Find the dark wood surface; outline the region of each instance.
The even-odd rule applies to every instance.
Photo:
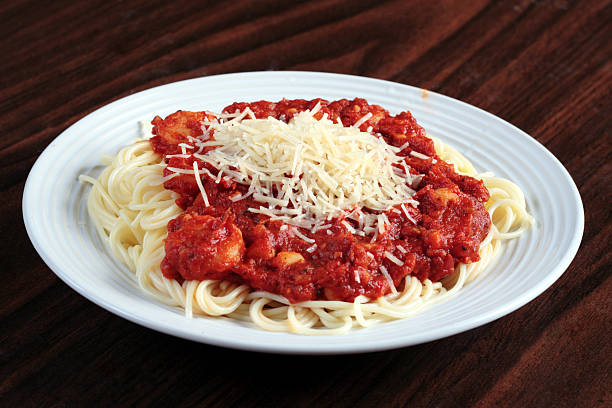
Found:
[[[579,407],[612,406],[611,290],[610,151],[612,58],[612,8],[609,1],[542,0],[538,1],[263,1],[201,2],[197,7],[188,1],[59,1],[45,2],[18,0],[0,3],[0,156],[2,203],[0,222],[2,242],[0,405],[10,407],[35,406],[126,406],[155,404],[162,406],[284,406]],[[97,307],[61,282],[40,259],[27,237],[22,219],[21,200],[27,173],[40,153],[57,135],[81,117],[114,100],[146,88],[183,79],[228,72],[289,69],[337,72],[387,79],[434,90],[482,108],[518,126],[545,145],[567,168],[581,191],[587,223],[580,251],[565,274],[547,291],[518,311],[477,329],[434,342],[392,351],[350,356],[306,357],[269,355],[228,350],[177,339],[133,324]]]

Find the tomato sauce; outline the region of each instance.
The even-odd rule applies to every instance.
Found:
[[[287,122],[296,113],[313,108],[318,102],[322,107],[315,117],[319,120],[325,112],[334,121],[340,119],[344,126],[351,126],[369,112],[373,116],[359,127],[363,132],[371,127],[371,133],[396,146],[409,145],[400,153],[414,173],[424,174],[413,198],[420,204],[416,208],[405,204],[409,217],[402,211],[385,211],[391,226],[374,240],[349,233],[342,223],[344,217],[333,219],[329,229],[315,232],[300,229],[301,233],[316,241],[316,251],[306,251],[312,244],[294,235],[281,221],[271,220],[267,216],[249,212],[247,208],[261,205],[249,197],[235,202],[230,199],[234,194],[246,192],[247,187],[225,179],[216,180],[205,174],[201,177],[210,205],[205,207],[193,174],[182,174],[165,182],[165,187],[180,194],[177,204],[186,211],[168,224],[168,236],[165,243],[166,254],[161,266],[164,276],[170,279],[187,280],[221,279],[246,284],[256,290],[264,290],[284,296],[292,303],[309,300],[332,300],[353,301],[359,294],[374,299],[391,292],[390,284],[379,268],[386,268],[395,286],[400,290],[407,275],[438,281],[454,271],[456,263],[471,263],[479,260],[478,249],[492,225],[484,205],[490,196],[482,181],[457,174],[452,167],[437,156],[432,142],[408,111],[393,116],[381,107],[358,98],[330,102],[320,99],[310,100],[284,100],[277,102],[234,103],[224,109],[224,114],[250,108],[257,118],[273,117]],[[151,143],[154,151],[163,156],[182,153],[180,144],[203,134],[201,121],[213,119],[213,115],[206,112],[188,112],[180,111],[164,119],[155,117]],[[194,161],[215,175],[216,169],[192,157],[165,158],[169,167],[192,170]],[[384,255],[387,251],[402,262],[401,267]],[[411,150],[430,157],[421,158],[410,155]],[[172,174],[172,170],[165,169],[164,175]]]

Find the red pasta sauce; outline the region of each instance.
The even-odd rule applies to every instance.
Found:
[[[407,275],[436,282],[454,271],[456,263],[471,263],[479,260],[479,246],[490,230],[491,222],[484,205],[490,196],[482,181],[458,174],[436,155],[432,141],[410,113],[406,112],[393,116],[380,106],[368,104],[364,99],[328,101],[317,99],[310,101],[297,99],[274,102],[235,103],[225,108],[223,113],[232,113],[250,108],[258,119],[273,117],[286,122],[299,112],[313,109],[318,102],[322,107],[314,116],[319,119],[326,113],[334,122],[339,118],[344,126],[352,126],[369,112],[373,115],[359,127],[362,132],[370,128],[370,133],[397,147],[408,144],[398,155],[405,156],[405,162],[414,173],[424,174],[413,198],[420,204],[416,207],[405,205],[410,217],[402,211],[385,211],[391,226],[372,243],[371,236],[362,237],[348,232],[343,224],[344,216],[331,220],[330,235],[325,229],[315,233],[301,228],[300,232],[316,242],[316,251],[306,251],[314,244],[294,235],[282,222],[247,210],[261,205],[250,197],[234,202],[229,198],[235,194],[246,192],[248,187],[226,179],[216,180],[203,173],[201,179],[211,205],[205,206],[194,176],[190,174],[182,174],[166,181],[164,187],[180,194],[177,204],[186,212],[169,222],[161,270],[167,279],[186,280],[218,279],[246,284],[255,290],[262,290],[281,295],[293,303],[310,300],[332,300],[353,301],[359,294],[374,299],[389,293],[392,288],[379,267],[385,267],[395,286],[400,290]],[[190,137],[203,136],[202,121],[214,119],[211,113],[179,111],[165,118],[155,117],[151,143],[154,151],[163,156],[181,153],[181,143],[190,144]],[[191,156],[165,158],[168,167],[193,170],[193,162],[215,174],[217,169]],[[385,256],[387,251],[404,264],[399,265]],[[430,158],[420,158],[409,154],[412,150]],[[163,175],[173,174],[167,167]]]

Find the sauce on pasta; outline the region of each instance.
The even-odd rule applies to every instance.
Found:
[[[408,111],[392,116],[380,106],[368,104],[364,99],[329,101],[283,100],[277,103],[262,101],[251,103],[233,103],[222,112],[228,114],[250,110],[257,119],[273,118],[286,122],[301,112],[317,108],[316,119],[325,117],[346,127],[354,126],[383,140],[389,145],[403,148],[398,153],[411,173],[420,177],[413,186],[415,203],[396,205],[375,214],[384,214],[384,229],[365,235],[356,234],[357,220],[350,217],[354,211],[372,213],[368,208],[355,208],[329,220],[324,228],[313,230],[292,226],[263,214],[249,211],[261,204],[251,196],[235,201],[236,195],[247,196],[247,186],[221,176],[218,169],[192,155],[187,146],[193,148],[192,139],[204,136],[214,141],[214,131],[204,128],[201,123],[217,119],[212,113],[180,111],[165,118],[156,117],[153,122],[153,136],[150,140],[153,150],[164,157],[166,162],[164,187],[181,195],[176,202],[185,212],[169,222],[161,270],[166,278],[181,281],[221,280],[247,285],[254,289],[282,295],[292,303],[313,300],[337,300],[351,302],[360,295],[373,299],[401,289],[408,275],[435,282],[454,272],[456,264],[478,262],[479,248],[491,228],[491,219],[485,207],[489,194],[482,181],[456,172],[453,167],[437,157],[433,143]],[[206,169],[206,173],[193,175],[194,163],[197,168]],[[215,146],[206,146],[200,153],[214,150]]]

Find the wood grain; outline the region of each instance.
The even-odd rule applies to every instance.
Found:
[[[611,282],[610,151],[612,60],[612,4],[606,0],[476,1],[384,1],[366,0],[189,2],[185,1],[66,1],[42,2],[17,0],[0,4],[0,154],[2,203],[0,223],[3,283],[0,287],[0,387],[2,406],[207,406],[216,407],[305,406],[542,407],[579,407],[612,406]],[[101,309],[71,290],[44,265],[27,238],[21,215],[21,198],[27,173],[40,153],[58,134],[83,116],[114,100],[146,88],[183,79],[228,72],[292,69],[336,72],[382,78],[434,90],[485,109],[520,127],[546,146],[565,165],[578,186],[585,206],[586,224],[582,246],[568,270],[550,289],[516,312],[477,329],[434,342],[393,351],[350,356],[290,357],[226,350],[178,339],[132,324]]]

